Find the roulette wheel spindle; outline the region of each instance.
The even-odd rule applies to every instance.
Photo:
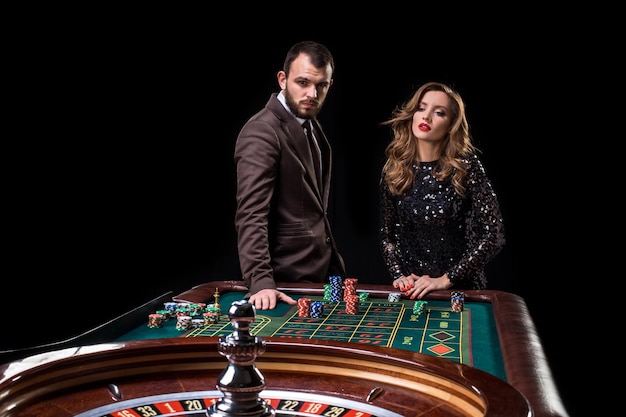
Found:
[[[275,415],[275,410],[258,395],[266,386],[264,377],[255,364],[256,357],[263,354],[266,348],[264,339],[250,335],[250,329],[255,320],[256,314],[254,306],[245,300],[239,300],[232,303],[228,311],[228,315],[234,330],[231,334],[219,339],[218,348],[219,353],[227,358],[229,363],[219,376],[216,387],[224,396],[208,408],[206,413],[208,417],[269,417]]]

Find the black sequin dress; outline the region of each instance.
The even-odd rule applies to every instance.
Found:
[[[487,283],[484,267],[501,249],[505,243],[503,221],[496,195],[477,155],[465,159],[469,175],[465,177],[466,195],[464,199],[455,193],[450,177],[441,183],[431,176],[437,162],[422,162],[414,165],[415,176],[411,193],[400,196],[393,196],[384,181],[384,172],[381,178],[380,186],[381,210],[381,227],[380,234],[383,256],[392,280],[412,274],[439,277],[446,272],[457,289],[486,289]]]

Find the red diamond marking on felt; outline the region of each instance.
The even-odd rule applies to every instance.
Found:
[[[436,354],[440,356],[443,356],[448,354],[455,351],[454,350],[454,349],[448,346],[442,344],[438,344],[428,348],[427,350]]]

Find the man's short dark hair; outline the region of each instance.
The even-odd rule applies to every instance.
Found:
[[[332,72],[334,73],[335,66],[333,57],[330,51],[326,46],[314,41],[302,41],[295,44],[289,49],[284,62],[283,70],[287,76],[289,75],[290,65],[296,59],[301,52],[309,55],[312,64],[317,68],[323,68],[330,64]]]

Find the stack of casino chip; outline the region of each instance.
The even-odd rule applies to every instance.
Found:
[[[298,299],[297,309],[298,317],[310,317],[310,312],[312,301],[310,298],[303,297],[303,298]]]
[[[169,320],[169,319],[175,315],[174,313],[170,313],[170,311],[166,309],[162,309],[156,311],[157,314],[161,314],[163,316],[163,320],[164,322]]]
[[[218,322],[220,318],[221,314],[221,308],[213,304],[210,304],[205,307],[205,313],[204,311],[203,316],[205,323],[205,325]]]
[[[176,328],[176,330],[181,331],[188,330],[191,326],[192,317],[187,315],[177,315]]]
[[[169,311],[170,318],[175,317],[176,315],[177,302],[171,301],[164,303],[164,308]]]
[[[310,317],[315,318],[320,318],[324,315],[323,314],[324,303],[320,301],[315,301],[311,303],[310,310]]]
[[[451,308],[452,312],[459,312],[463,311],[464,307],[464,293],[461,291],[451,291]]]
[[[221,307],[219,304],[215,304],[211,303],[212,304],[206,304],[204,308],[204,311],[207,312],[213,312],[217,314],[219,316],[221,316]]]
[[[182,307],[180,306],[176,308],[175,315],[176,317],[183,316],[189,316],[191,317],[188,307]]]
[[[151,328],[158,328],[162,327],[163,323],[163,315],[159,313],[153,313],[149,315],[148,327]]]
[[[358,280],[355,278],[346,278],[344,281],[344,293],[343,300],[348,302],[348,298],[354,295],[356,295],[356,287]]]
[[[330,301],[330,298],[331,288],[330,284],[324,284],[323,286],[324,290],[323,297],[323,301]]]
[[[388,295],[388,301],[393,302],[399,302],[401,299],[401,293],[399,292],[390,292]]]
[[[351,315],[358,314],[359,310],[359,305],[360,299],[358,295],[354,294],[346,297],[346,301],[345,299],[346,305],[345,312]]]
[[[189,315],[193,317],[197,316],[201,316],[204,311],[205,313],[207,305],[204,303],[189,303],[188,306]]]
[[[342,301],[343,285],[341,276],[329,276],[330,286],[330,297],[329,295],[330,302],[334,302],[337,303]]]
[[[193,317],[201,315],[203,313],[204,307],[199,304],[195,303],[190,303],[188,308],[189,312],[189,315]]]
[[[423,313],[428,303],[427,302],[427,301],[418,300],[417,302],[416,300],[413,306],[413,314],[417,316],[418,316]]]
[[[369,292],[361,291],[360,291],[356,293],[358,295],[361,302],[368,302],[369,300]]]

